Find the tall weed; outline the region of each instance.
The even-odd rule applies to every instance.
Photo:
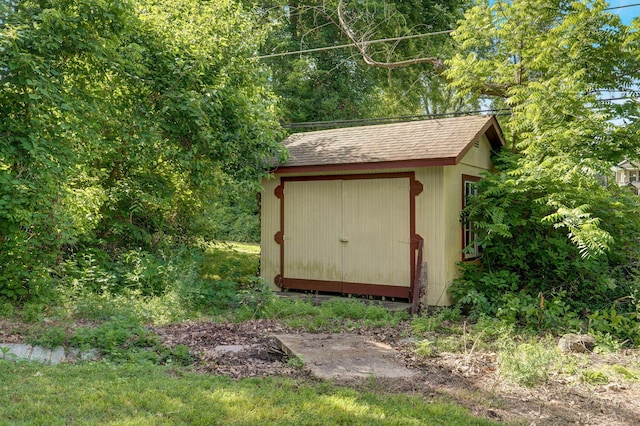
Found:
[[[531,387],[545,383],[548,379],[549,370],[559,366],[562,360],[562,356],[553,339],[540,340],[530,339],[521,343],[515,342],[511,339],[506,340],[504,338],[501,343],[502,349],[500,352],[498,361],[501,375],[510,380],[522,386]]]

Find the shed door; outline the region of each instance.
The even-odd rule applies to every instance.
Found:
[[[409,287],[411,282],[410,209],[410,178],[403,178],[343,179],[287,181],[284,187],[284,262],[283,275],[285,287],[365,294],[388,294],[372,288],[375,286]]]
[[[396,179],[372,179],[343,181],[343,244],[343,282],[403,286],[410,287],[410,246],[409,179]]]
[[[325,181],[293,182],[287,182],[285,190],[284,217],[285,221],[284,234],[284,277],[309,280],[342,281],[342,257],[340,241],[342,226],[341,217],[342,201],[341,190],[342,182],[335,180],[323,180]]]

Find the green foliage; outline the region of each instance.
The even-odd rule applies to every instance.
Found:
[[[436,355],[436,349],[434,346],[433,341],[429,340],[422,340],[417,343],[414,351],[417,356],[425,358],[429,358]]]
[[[167,248],[156,254],[125,252],[115,259],[100,251],[80,253],[63,265],[64,277],[56,299],[46,306],[39,302],[27,302],[19,312],[22,318],[35,322],[47,315],[69,320],[80,319],[103,321],[116,317],[132,318],[141,323],[161,325],[173,322],[213,315],[229,315],[234,310],[238,316],[249,318],[262,315],[262,310],[269,306],[274,296],[272,289],[262,280],[256,277],[258,262],[259,247],[255,245],[226,244],[202,244],[192,248],[182,246],[172,249]],[[129,256],[130,260],[123,260],[123,256]]]
[[[640,346],[640,315],[637,311],[629,312],[623,310],[619,312],[615,305],[607,309],[597,310],[588,316],[589,322],[589,332],[594,334],[599,347],[614,350],[622,344],[627,344],[634,347]],[[611,338],[615,335],[615,339]]]
[[[186,346],[180,344],[171,349],[163,346],[157,335],[143,327],[134,319],[129,317],[119,317],[102,323],[96,327],[86,327],[78,329],[68,342],[72,346],[87,349],[96,348],[108,359],[114,362],[142,363],[149,362],[156,364],[184,365],[190,365],[194,359]]]
[[[68,333],[64,326],[38,326],[30,330],[30,333],[25,338],[25,342],[32,345],[42,346],[48,348],[53,348],[66,345],[68,341]]]
[[[19,2],[3,6],[0,27],[0,116],[0,286],[0,298],[19,302],[53,296],[67,262],[87,263],[108,287],[135,287],[145,294],[162,293],[167,274],[161,250],[212,233],[203,218],[220,195],[219,183],[255,187],[271,159],[280,155],[274,96],[267,90],[267,75],[250,58],[264,34],[255,27],[252,17],[231,0],[203,4],[190,0],[167,2],[82,2],[60,0],[40,2]],[[84,256],[107,256],[112,264]],[[255,238],[255,227],[245,238]]]
[[[0,301],[0,318],[5,317],[12,317],[14,314],[15,310],[13,306],[10,302],[4,302]]]
[[[567,299],[566,294],[562,292],[550,298],[545,298],[544,294],[541,293],[535,298],[523,292],[519,293],[506,293],[500,301],[500,305],[496,313],[496,317],[501,320],[534,330],[552,330],[556,332],[579,330],[582,324],[577,315],[565,301]]]
[[[535,0],[483,2],[470,9],[453,36],[461,50],[448,61],[447,75],[455,88],[465,93],[484,94],[510,110],[510,114],[499,121],[511,145],[495,161],[497,171],[479,182],[478,194],[469,204],[465,216],[475,224],[483,254],[479,267],[467,266],[451,290],[452,297],[473,314],[490,314],[532,329],[577,329],[590,313],[607,308],[615,300],[637,293],[637,260],[640,255],[636,237],[640,231],[639,199],[627,191],[604,185],[602,177],[611,173],[611,167],[625,158],[635,158],[640,151],[636,107],[631,101],[615,106],[598,95],[614,91],[624,96],[633,94],[634,70],[638,70],[637,29],[624,26],[617,15],[605,11],[606,3],[598,0],[581,3],[546,2]],[[622,327],[615,331],[623,339],[628,339],[629,332]],[[624,118],[625,125],[612,124]]]
[[[213,240],[224,241],[250,242],[255,243],[260,241],[259,204],[257,197],[257,189],[252,187],[244,187],[238,184],[229,184],[223,185],[218,190],[216,198],[207,210],[207,214],[202,217],[203,235],[207,232],[212,234]]]
[[[294,356],[290,357],[287,361],[287,365],[294,368],[298,369],[302,369],[304,366],[304,360],[302,357]]]
[[[271,71],[274,90],[280,97],[285,122],[299,122],[354,119],[448,112],[472,109],[477,105],[477,96],[455,98],[455,90],[447,88],[443,78],[436,72],[431,64],[421,64],[393,69],[372,67],[353,49],[332,49],[294,55],[262,59]],[[343,7],[352,30],[358,39],[370,40],[447,30],[455,26],[468,1],[429,1],[425,0],[393,1],[368,0],[360,2],[344,2]],[[263,54],[319,48],[350,42],[338,25],[337,10],[338,0],[321,1],[314,1],[303,4],[284,1],[258,3],[263,6],[265,22],[274,26],[262,49]],[[392,62],[425,57],[437,57],[451,50],[451,42],[446,34],[397,42],[369,44],[366,52],[378,62]]]
[[[629,138],[629,129],[611,124],[610,120],[618,118],[621,110],[597,98],[602,89],[630,93],[638,58],[630,49],[634,33],[621,23],[618,16],[604,11],[606,3],[598,0],[581,3],[559,3],[552,6],[537,0],[524,0],[515,2],[482,3],[468,11],[454,36],[461,49],[449,62],[448,74],[453,86],[465,92],[482,93],[503,100],[513,113],[501,123],[513,143],[512,150],[522,153],[496,190],[511,195],[523,194],[548,210],[544,217],[549,226],[563,227],[585,256],[601,254],[611,246],[611,233],[599,226],[607,222],[599,214],[601,199],[606,192],[598,182],[598,173],[609,173],[609,167],[624,158],[637,155],[639,142],[636,137]]]
[[[549,227],[544,219],[550,210],[537,200],[543,197],[542,188],[534,192],[515,190],[507,172],[486,177],[479,185],[479,194],[471,203],[469,214],[476,219],[483,249],[482,265],[462,264],[462,275],[449,290],[452,298],[474,316],[483,313],[513,320],[525,326],[548,328],[556,324],[563,329],[577,328],[577,320],[583,313],[606,308],[615,300],[636,294],[638,290],[636,267],[638,252],[635,236],[640,230],[636,212],[638,200],[616,188],[595,187],[574,196],[589,197],[598,207],[598,213],[603,219],[601,226],[608,234],[615,237],[607,254],[587,257],[579,245],[573,244],[559,227]],[[494,231],[497,224],[509,230],[508,236]],[[493,213],[497,209],[501,212],[499,218]],[[624,309],[634,309],[630,303]]]
[[[462,319],[461,313],[459,307],[453,307],[451,308],[441,308],[434,312],[430,311],[429,313],[413,317],[411,321],[411,328],[413,333],[422,336],[424,336],[432,332],[448,332],[457,333],[459,330],[459,324]]]
[[[601,384],[605,384],[609,383],[609,378],[604,372],[597,370],[586,370],[581,373],[581,380],[588,384],[596,385]]]
[[[500,353],[499,360],[500,374],[506,378],[520,385],[530,387],[545,383],[548,379],[549,370],[559,365],[562,360],[562,356],[557,347],[552,339],[548,339],[545,344],[532,340],[521,343],[517,343],[512,341],[504,341],[503,349]]]

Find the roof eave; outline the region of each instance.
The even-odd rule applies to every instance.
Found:
[[[371,162],[359,163],[334,164],[314,165],[286,166],[280,166],[271,172],[278,174],[310,173],[333,172],[358,171],[369,170],[394,169],[402,169],[420,167],[430,167],[454,165],[458,163],[455,157],[447,158],[425,159],[416,159],[396,161]]]
[[[496,116],[491,116],[483,126],[470,141],[458,154],[455,159],[455,164],[458,164],[464,157],[475,143],[479,141],[483,135],[486,135],[491,147],[494,151],[502,148],[505,144],[500,127],[495,117]]]

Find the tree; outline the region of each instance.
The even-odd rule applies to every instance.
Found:
[[[600,0],[579,2],[528,0],[482,2],[469,10],[453,36],[461,50],[447,64],[446,75],[461,93],[489,93],[511,111],[500,121],[511,143],[498,172],[480,185],[480,194],[467,212],[478,228],[485,251],[483,262],[487,272],[510,271],[517,278],[510,290],[521,290],[535,297],[538,293],[564,291],[573,296],[573,302],[598,306],[631,293],[627,284],[633,280],[635,259],[638,254],[636,237],[640,231],[638,198],[603,184],[603,177],[608,175],[612,166],[624,158],[638,158],[640,143],[638,136],[637,103],[627,101],[621,105],[608,100],[612,92],[617,97],[631,98],[636,88],[639,67],[637,30],[623,25],[618,16],[606,11],[607,4]],[[614,124],[620,117],[627,120],[626,126]]]
[[[432,36],[381,43],[366,44],[373,40],[450,30],[461,16],[467,1],[437,1],[415,0],[394,2],[373,0],[344,3],[337,0],[323,0],[304,3],[287,1],[272,9],[264,9],[266,16],[278,23],[273,34],[262,49],[263,54],[348,44],[353,40],[365,43],[367,56],[380,63],[408,61],[411,66],[389,68],[370,66],[357,48],[324,50],[298,55],[263,59],[273,72],[274,89],[281,97],[285,122],[297,122],[351,119],[459,111],[477,107],[476,97],[456,98],[431,64],[411,60],[425,56],[441,55],[452,48],[447,33]],[[339,9],[351,32],[347,32],[338,13]]]
[[[257,182],[272,157],[280,155],[274,98],[266,88],[266,75],[250,58],[264,34],[256,32],[251,16],[232,0],[205,3],[188,0],[166,2],[128,1],[27,0],[1,3],[0,16],[0,194],[0,295],[10,299],[25,299],[46,288],[77,251],[98,249],[114,256],[131,248],[153,249],[176,239],[193,237],[198,230],[192,226],[215,194],[216,181],[234,179]]]

